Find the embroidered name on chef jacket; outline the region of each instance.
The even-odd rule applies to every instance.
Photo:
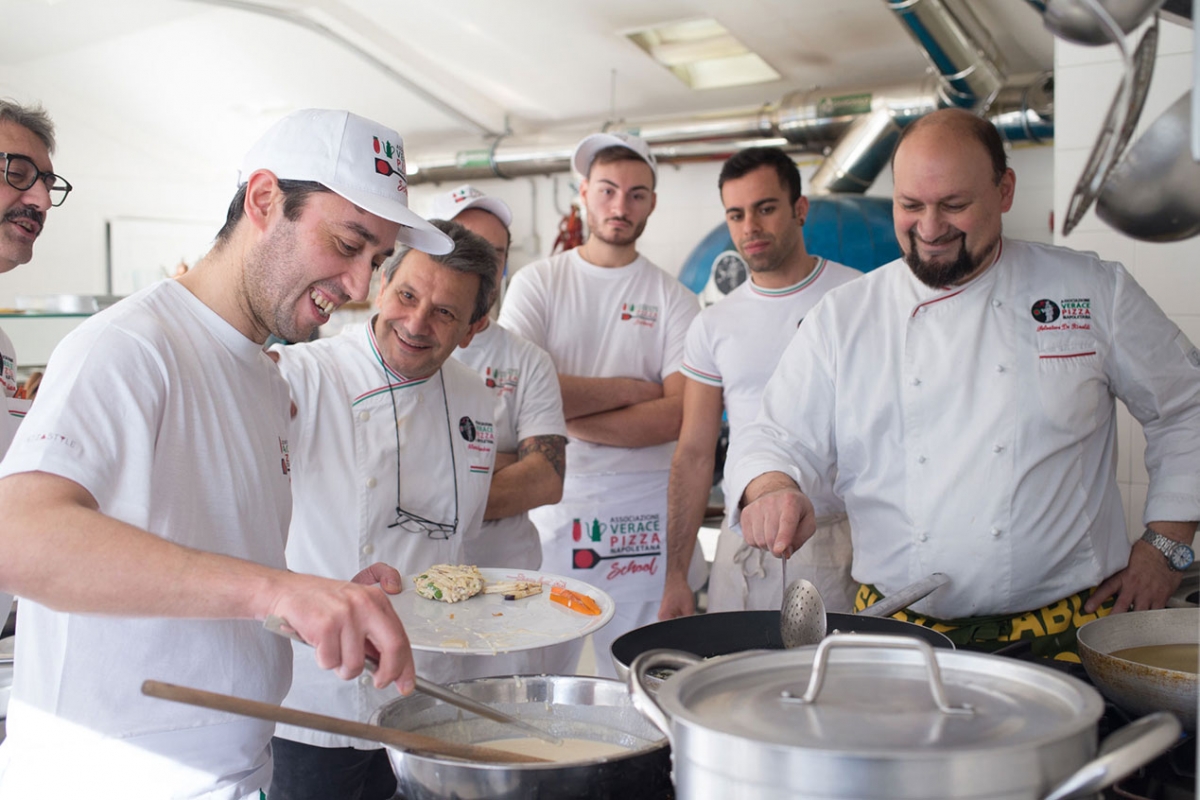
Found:
[[[623,303],[619,317],[622,322],[627,321],[637,325],[653,328],[658,320],[659,310],[657,306],[646,304]]]
[[[471,461],[477,463],[470,463],[469,470],[472,474],[486,474],[491,470],[486,461],[487,456],[491,454],[494,448],[495,440],[494,424],[490,421],[474,420],[468,416],[463,416],[459,421],[459,430],[462,437],[466,442]]]
[[[488,387],[496,391],[497,395],[501,397],[515,393],[519,380],[520,372],[519,368],[501,368],[487,367],[485,373],[485,382]]]

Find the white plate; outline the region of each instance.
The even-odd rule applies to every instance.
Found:
[[[496,568],[480,568],[485,581],[523,580],[538,581],[544,585],[542,593],[511,601],[500,594],[480,594],[456,604],[430,600],[417,595],[414,576],[405,576],[403,592],[389,597],[404,625],[414,650],[473,655],[489,655],[539,648],[583,637],[604,626],[613,616],[615,605],[611,597],[598,588],[578,580],[541,572]],[[550,589],[554,585],[589,595],[601,608],[600,616],[591,616],[570,610],[550,600]]]

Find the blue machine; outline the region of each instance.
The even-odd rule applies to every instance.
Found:
[[[809,252],[866,272],[900,257],[900,250],[893,231],[891,199],[855,195],[827,195],[809,199],[810,211],[805,224],[805,243]],[[680,281],[695,293],[701,294],[711,282],[722,295],[739,285],[746,277],[745,265],[737,254],[725,223],[721,223],[703,238],[688,256],[679,275]]]

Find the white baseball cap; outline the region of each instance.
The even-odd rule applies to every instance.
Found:
[[[632,151],[649,165],[656,181],[657,179],[657,168],[656,161],[647,142],[638,136],[626,133],[597,133],[585,137],[576,147],[572,157],[572,165],[579,174],[586,177],[595,156],[601,150],[615,146],[624,147]]]
[[[511,226],[512,214],[508,205],[498,198],[486,196],[479,190],[469,184],[464,184],[449,192],[440,194],[434,198],[429,216],[433,219],[452,220],[459,214],[469,208],[478,208],[491,213],[499,219],[506,228]]]
[[[401,225],[397,240],[421,251],[436,255],[448,254],[453,248],[452,240],[409,209],[403,143],[397,131],[346,111],[317,109],[306,109],[291,113],[272,126],[251,148],[244,158],[239,173],[239,186],[245,183],[255,170],[267,169],[279,179],[317,182],[369,213]]]

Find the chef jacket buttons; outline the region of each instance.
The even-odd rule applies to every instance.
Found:
[[[915,387],[915,386],[919,386],[921,384],[921,380],[918,378],[914,377],[911,382],[911,385]]]
[[[1002,306],[1002,302],[998,299],[993,299],[992,303],[995,308],[999,308]]]
[[[374,550],[373,545],[367,544],[362,547],[362,553],[368,556],[372,554]]]
[[[1002,373],[1006,371],[1004,365],[1002,364],[997,364],[996,367],[996,372],[998,373]]]
[[[929,536],[928,532],[921,532],[918,536],[918,540],[921,542],[925,542],[928,540]]]
[[[367,478],[366,484],[367,488],[374,488],[377,484],[376,479],[372,478]]]
[[[996,454],[1000,454],[1005,450],[1005,446],[1001,444],[995,444],[993,447],[993,452]]]
[[[360,421],[366,422],[370,417],[370,412],[364,410],[359,413],[359,417]]]
[[[927,458],[923,455],[917,457],[917,461],[919,464],[923,464],[926,462]]]
[[[991,527],[990,532],[991,536],[995,537],[999,537],[1002,532],[1000,528],[996,527]]]
[[[372,677],[368,674],[365,673],[359,676],[359,684],[365,687],[373,685]]]

